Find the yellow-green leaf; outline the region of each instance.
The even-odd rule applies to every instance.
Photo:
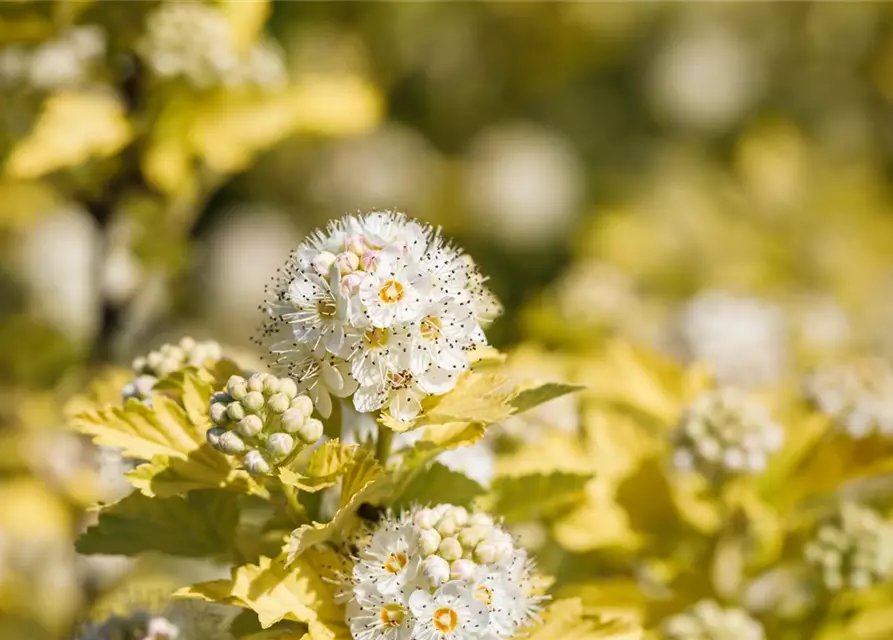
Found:
[[[469,506],[474,499],[485,493],[485,489],[475,481],[458,472],[454,471],[439,463],[435,462],[428,468],[415,476],[406,488],[392,505],[396,509],[417,505],[423,506],[440,503],[449,503],[461,506]]]
[[[467,422],[490,424],[502,421],[512,415],[514,408],[510,402],[514,390],[511,382],[497,373],[468,372],[460,378],[455,388],[445,395],[430,397],[424,408],[424,414],[418,424],[422,425]]]
[[[515,522],[552,517],[584,501],[586,484],[592,476],[588,474],[555,472],[550,474],[536,474],[512,477],[508,476],[497,478],[494,482],[490,497],[492,501],[491,510],[511,522]]]
[[[182,556],[210,556],[224,553],[231,547],[239,517],[238,499],[235,494],[216,491],[193,491],[185,497],[162,498],[149,498],[136,491],[120,501],[100,510],[98,523],[90,527],[76,542],[78,552],[86,554],[111,554],[134,555],[144,552],[153,551]]]
[[[304,525],[293,531],[286,543],[284,550],[290,563],[310,548],[320,543],[348,535],[357,527],[357,512],[362,505],[367,502],[373,503],[387,495],[392,486],[381,465],[365,450],[360,449],[357,453],[354,463],[343,477],[340,507],[331,521],[325,523],[315,522],[308,525]]]
[[[342,444],[337,438],[325,443],[312,454],[304,475],[287,468],[280,469],[279,476],[283,483],[308,492],[316,492],[335,485],[353,464],[357,454],[358,445]]]
[[[536,406],[567,394],[586,388],[580,385],[557,383],[545,383],[545,384],[522,390],[515,395],[510,401],[511,406],[515,409],[515,413],[526,411]]]
[[[85,93],[63,92],[52,95],[46,100],[32,132],[15,146],[6,163],[5,170],[8,175],[18,178],[36,178],[60,169],[81,164],[91,159],[105,157],[115,154],[129,143],[133,135],[132,128],[126,117],[123,105],[114,95],[106,93]]]

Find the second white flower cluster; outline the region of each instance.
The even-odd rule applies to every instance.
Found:
[[[421,401],[428,395],[442,395],[455,387],[459,374],[470,367],[468,350],[487,341],[482,329],[501,309],[468,257],[443,239],[437,230],[390,211],[345,217],[314,234],[293,253],[277,281],[265,308],[268,318],[259,341],[273,354],[275,361],[307,390],[323,417],[331,413],[331,396],[352,397],[355,408],[362,413],[386,409],[398,420],[411,420],[421,412]]]
[[[534,568],[525,551],[515,546],[512,538],[485,513],[470,514],[465,508],[445,504],[384,518],[359,550],[347,591],[347,621],[355,640],[498,640],[519,635],[535,618],[543,598],[537,591]]]

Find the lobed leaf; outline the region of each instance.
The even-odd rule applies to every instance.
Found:
[[[416,475],[406,488],[402,492],[392,505],[397,510],[416,504],[423,505],[442,503],[449,503],[461,506],[469,506],[473,500],[487,492],[481,485],[463,474],[452,470],[440,463],[435,462],[424,471]]]
[[[337,438],[326,442],[311,455],[307,468],[303,475],[287,468],[280,468],[279,477],[284,484],[309,492],[316,492],[335,485],[341,477],[345,475],[354,463],[357,456],[358,445],[340,443]]]
[[[239,517],[238,499],[235,494],[217,491],[195,491],[184,497],[150,498],[136,491],[119,501],[101,509],[98,523],[90,527],[76,541],[77,552],[85,554],[118,554],[131,556],[152,550],[172,555],[201,557],[222,554],[230,549]]]
[[[503,517],[510,522],[515,522],[553,516],[586,500],[586,484],[591,478],[591,474],[555,472],[549,474],[535,474],[519,476],[506,476],[495,479],[491,493],[493,512]]]

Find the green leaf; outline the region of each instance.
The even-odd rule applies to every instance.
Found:
[[[162,498],[149,498],[136,491],[120,501],[100,510],[98,523],[90,527],[77,539],[76,548],[80,554],[120,554],[130,556],[149,551],[156,551],[172,555],[201,557],[222,554],[229,550],[234,538],[239,516],[238,498],[235,494],[216,491],[195,491],[184,497]]]
[[[555,472],[550,474],[536,474],[513,477],[499,477],[494,482],[490,496],[493,502],[492,511],[510,522],[517,522],[553,516],[585,500],[585,485],[592,477],[587,474]]]
[[[345,627],[343,607],[335,603],[336,585],[326,579],[320,567],[313,565],[314,558],[297,560],[287,567],[282,559],[273,559],[261,557],[257,565],[249,564],[232,569],[232,580],[220,580],[192,585],[177,592],[176,597],[205,600],[233,604],[250,609],[256,613],[262,629],[267,629],[284,620],[307,624],[313,640],[332,640],[350,637]]]
[[[510,402],[514,389],[512,383],[503,376],[495,373],[482,373],[471,371],[462,376],[453,390],[443,396],[432,396],[426,404],[424,414],[416,425],[441,424],[459,422],[470,422],[488,424],[499,422],[511,416],[514,410]]]
[[[454,471],[435,461],[430,467],[417,475],[413,479],[393,505],[397,509],[410,506],[414,504],[426,505],[446,502],[461,506],[469,506],[474,499],[486,492],[481,485],[458,472]]]
[[[357,454],[358,446],[340,443],[338,438],[325,443],[312,454],[306,470],[303,475],[287,468],[280,469],[279,476],[283,483],[308,492],[316,492],[335,485],[338,481],[353,465]]]
[[[515,409],[515,413],[526,411],[534,407],[562,396],[571,393],[584,389],[585,387],[581,385],[577,385],[560,383],[547,383],[538,386],[520,391],[510,400],[509,404]]]
[[[153,395],[151,407],[131,398],[123,408],[115,406],[95,409],[75,416],[72,420],[72,426],[82,433],[92,436],[95,443],[120,449],[123,457],[149,460],[126,475],[131,484],[148,496],[168,497],[203,488],[223,488],[241,492],[262,494],[266,491],[243,470],[236,469],[236,461],[213,449],[206,441],[206,434],[210,424],[205,407],[210,396],[210,388],[207,382],[188,372],[184,376],[180,396],[186,408],[182,407],[172,398],[159,394]]]
[[[292,532],[283,550],[290,564],[308,549],[318,544],[349,535],[358,525],[357,512],[364,503],[376,503],[390,496],[393,489],[392,479],[368,451],[361,449],[357,453],[354,463],[343,477],[340,507],[331,521],[324,523],[316,522],[302,526]]]

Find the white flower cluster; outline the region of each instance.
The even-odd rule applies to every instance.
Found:
[[[703,393],[685,410],[674,437],[675,448],[673,461],[676,468],[686,471],[697,471],[709,478],[720,479],[729,476],[761,473],[766,468],[769,456],[780,449],[784,440],[784,432],[780,425],[774,422],[766,409],[743,392],[736,389],[724,388]]]
[[[138,45],[138,51],[155,74],[163,78],[183,78],[198,88],[208,88],[220,85],[274,87],[284,84],[286,80],[286,71],[281,54],[272,42],[263,41],[244,53],[237,50],[231,26],[224,15],[213,6],[194,2],[171,2],[162,4],[148,17],[146,33]]]
[[[144,356],[136,357],[131,365],[136,378],[123,389],[124,399],[132,397],[142,400],[148,399],[157,383],[160,379],[186,367],[204,367],[211,366],[223,358],[222,347],[216,341],[197,341],[190,337],[184,337],[176,344],[165,344]]]
[[[470,514],[463,508],[445,504],[418,510],[399,516],[388,515],[359,549],[349,584],[347,620],[355,640],[498,640],[517,636],[535,619],[543,598],[536,592],[534,568],[525,551],[516,547],[510,535],[500,528],[489,515],[481,513]]]
[[[680,318],[679,331],[683,349],[690,360],[707,363],[722,384],[746,387],[757,387],[778,381],[785,373],[789,360],[790,341],[789,328],[783,311],[775,305],[758,298],[736,295],[722,291],[707,291],[696,296],[685,307]]]
[[[714,600],[703,600],[684,612],[671,617],[663,624],[663,637],[667,640],[765,640],[765,633],[761,624],[741,608],[724,608]]]
[[[313,411],[313,402],[305,395],[299,395],[295,382],[289,378],[281,378],[265,373],[254,373],[247,379],[234,375],[228,380],[225,391],[211,396],[210,417],[215,426],[207,431],[207,438],[212,447],[226,454],[240,457],[246,469],[253,474],[269,474],[273,468],[307,445],[314,443],[323,436],[323,426],[320,421],[310,417]]]
[[[287,370],[309,394],[323,417],[331,413],[331,396],[352,397],[355,408],[362,413],[385,409],[396,419],[411,420],[419,414],[422,400],[429,395],[441,395],[453,389],[460,374],[469,368],[468,349],[487,342],[482,328],[501,311],[470,259],[442,238],[438,231],[394,212],[376,212],[358,216],[346,216],[311,236],[292,255],[277,279],[265,308],[268,318],[258,342],[267,347],[279,368]]]
[[[806,396],[820,411],[833,418],[844,431],[854,438],[861,438],[877,433],[887,436],[893,435],[893,371],[886,361],[876,358],[866,358],[847,365],[837,365],[818,370],[809,377],[805,385]]]
[[[854,504],[849,503],[842,505],[840,512],[833,520],[820,526],[813,539],[806,545],[804,553],[807,563],[812,566],[819,575],[826,589],[833,591],[848,589],[861,590],[890,580],[893,575],[893,526],[879,514],[871,509]]]
[[[36,89],[48,91],[74,87],[89,80],[91,69],[106,55],[106,37],[102,29],[95,26],[82,26],[70,30],[33,48],[28,48],[18,45],[9,46],[0,51],[0,86],[24,84]]]

